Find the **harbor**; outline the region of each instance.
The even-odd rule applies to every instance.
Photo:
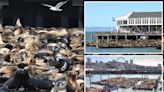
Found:
[[[87,92],[92,92],[92,90],[96,90],[99,92],[161,92],[162,80],[162,62],[163,57],[159,55],[97,55],[88,55],[85,57],[86,67],[86,74],[85,79]],[[149,65],[148,63],[149,61]]]
[[[144,11],[146,12],[130,12],[122,16],[117,17],[112,20],[116,25],[117,26],[101,27],[97,27],[99,26],[93,27],[87,27],[85,28],[86,34],[86,44],[85,42],[86,47],[86,51],[87,53],[94,52],[109,53],[117,52],[116,48],[117,50],[118,48],[120,52],[136,52],[136,53],[141,52],[141,53],[146,52],[160,52],[162,51],[161,46],[162,48],[162,29],[161,24],[162,26],[161,17],[161,12],[155,11],[157,12],[148,12]],[[129,49],[135,49],[133,50],[129,50],[127,51],[127,47]],[[150,48],[152,49],[147,49],[145,48]]]
[[[142,74],[124,74],[120,75],[114,74],[101,74],[103,75],[97,74],[91,74],[93,75],[89,77],[86,77],[86,86],[88,90],[91,86],[91,88],[97,90],[95,89],[103,90],[105,86],[110,85],[112,85],[111,90],[108,92],[124,92],[122,91],[129,92],[144,92],[142,91],[147,92],[161,92],[161,89],[160,88],[162,84],[161,79],[160,80],[158,83],[156,81],[156,79],[157,81],[160,75],[149,75],[146,77],[142,77]],[[113,87],[117,86],[115,87],[118,87],[113,89]],[[105,92],[103,91],[97,91],[100,92]],[[86,91],[89,92],[93,92],[91,91]],[[158,86],[157,88],[157,84],[158,84],[159,84]]]

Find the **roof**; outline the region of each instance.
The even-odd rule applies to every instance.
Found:
[[[117,17],[116,20],[125,19],[125,20],[129,18],[128,17],[134,12],[131,12],[127,14],[122,16]]]
[[[163,13],[159,12],[134,12],[128,17],[131,18],[138,18],[151,17],[161,17],[162,15],[161,14]]]

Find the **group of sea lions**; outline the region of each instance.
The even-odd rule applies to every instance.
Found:
[[[18,19],[15,26],[5,26],[3,27],[0,23],[0,88],[0,92],[8,92],[12,91],[19,92],[84,92],[84,68],[83,47],[84,43],[83,38],[84,34],[83,33],[83,29],[77,28],[42,28],[26,27],[22,27],[21,22],[20,24],[20,19]]]

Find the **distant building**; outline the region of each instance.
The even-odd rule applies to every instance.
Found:
[[[160,70],[162,69],[162,65],[160,64],[158,64],[158,68],[157,66],[158,70]]]
[[[132,12],[127,14],[123,16],[121,16],[116,18],[117,27],[116,28],[118,32],[123,32],[127,33],[132,32],[159,32],[157,33],[161,32],[162,28],[162,13],[160,12]]]
[[[130,59],[130,65],[133,65],[133,61],[134,60]]]
[[[48,7],[45,7],[41,5],[42,3],[49,4],[53,6],[54,6],[58,3],[65,0],[0,0],[0,23],[4,25],[2,26],[9,25],[13,25],[14,27],[17,18],[20,18],[22,25],[26,26],[39,27],[66,27],[70,28],[74,27],[78,27],[82,28],[83,26],[83,1],[81,0],[68,0],[68,2],[60,8],[64,9],[63,10],[62,12],[58,12],[50,11]]]
[[[88,63],[91,63],[91,58],[88,57],[87,60]]]

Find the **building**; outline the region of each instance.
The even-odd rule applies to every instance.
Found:
[[[0,0],[0,23],[4,25],[2,26],[8,25],[10,25],[14,26],[17,19],[18,18],[20,18],[21,22],[24,26],[41,27],[67,27],[69,28],[78,27],[82,28],[83,26],[83,1],[81,0],[69,0],[66,4],[62,6],[63,11],[62,12],[58,12],[50,11],[48,7],[45,7],[41,5],[42,3],[49,4],[53,6],[55,6],[58,2],[65,1],[63,0]]]
[[[123,48],[136,47],[138,48],[143,47],[161,47],[161,43],[162,25],[162,13],[160,12],[132,12],[127,14],[123,16],[121,16],[116,18],[117,25],[116,27],[116,31],[112,32],[97,32],[96,35],[96,48],[108,48],[119,47]],[[139,41],[139,43],[137,42],[139,44],[136,44],[136,41]],[[154,41],[155,40],[157,41]],[[128,42],[129,41],[131,42]]]
[[[116,28],[118,32],[127,32],[125,33],[134,32],[158,32],[156,33],[161,32],[162,28],[162,13],[160,12],[132,12],[127,14],[123,16],[121,16],[116,18],[117,26]]]

